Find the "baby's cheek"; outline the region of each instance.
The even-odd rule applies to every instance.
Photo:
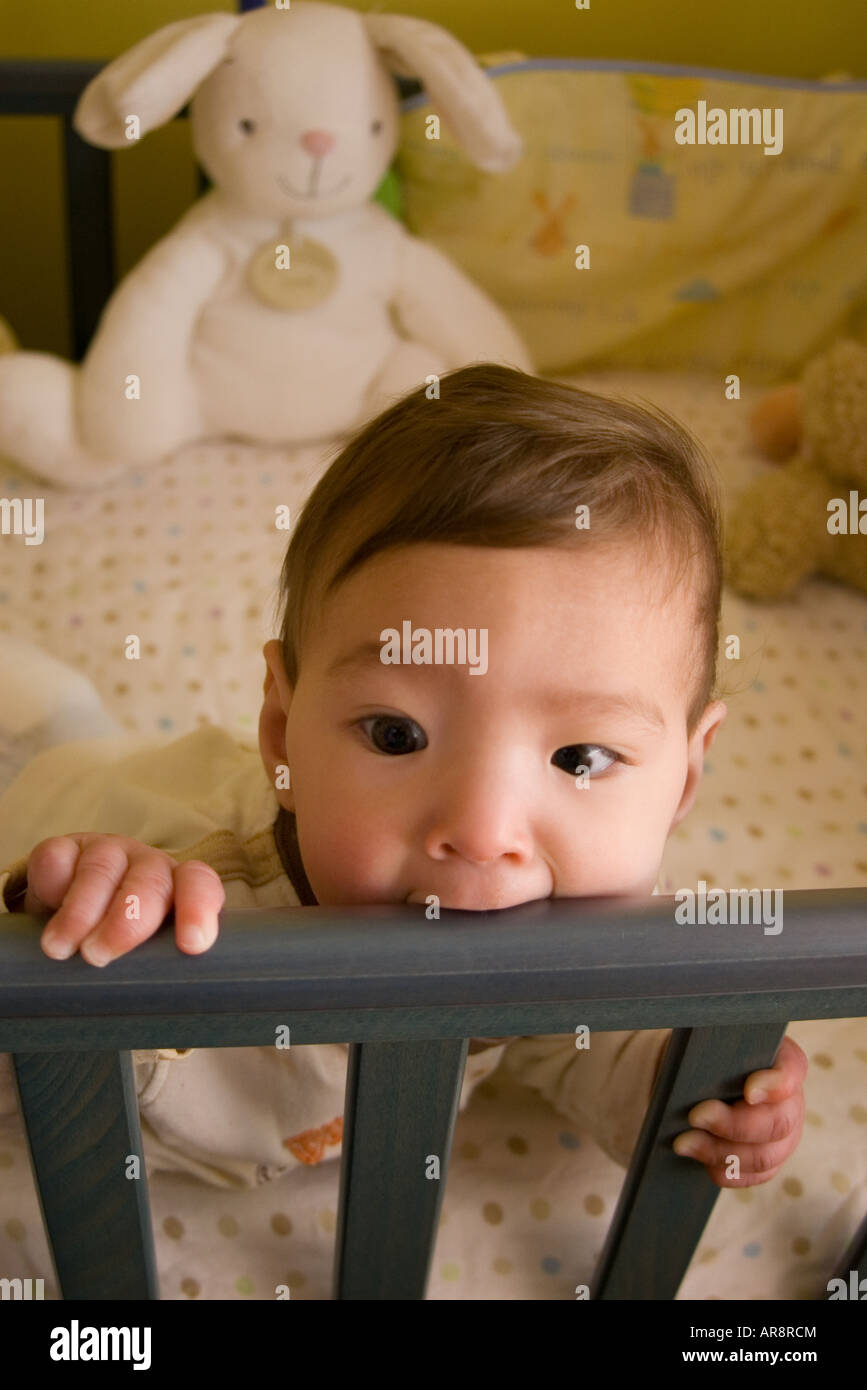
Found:
[[[396,900],[396,874],[389,872],[385,847],[371,838],[370,831],[360,818],[357,824],[333,823],[320,825],[318,835],[311,825],[310,851],[301,850],[306,872],[319,904],[347,905]],[[299,828],[299,845],[303,834]]]
[[[593,862],[595,871],[603,885],[591,891],[643,897],[651,894],[657,881],[660,862],[663,857],[672,811],[646,788],[636,787],[621,807],[616,830],[606,836],[597,844]]]

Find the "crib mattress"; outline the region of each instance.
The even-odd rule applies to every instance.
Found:
[[[90,676],[119,725],[137,734],[173,739],[208,720],[248,738],[256,728],[264,670],[261,646],[274,633],[277,580],[288,536],[276,523],[286,505],[294,517],[337,445],[279,450],[232,442],[188,448],[157,467],[85,495],[38,487],[45,500],[45,539],[40,547],[7,536],[0,547],[0,630],[35,641]],[[724,596],[722,631],[741,637],[741,659],[722,672],[729,714],[711,753],[695,807],[669,839],[660,877],[661,892],[692,886],[810,888],[867,885],[864,709],[867,704],[867,597],[827,581],[812,580],[792,600],[768,605]],[[458,1120],[428,1294],[431,1299],[562,1299],[589,1282],[624,1175],[592,1139],[496,1071]],[[811,1299],[824,1297],[827,1280],[867,1207],[867,1020],[795,1021],[789,1030],[810,1057],[804,1137],[796,1154],[768,1185],[722,1192],[678,1295],[689,1299]],[[216,1190],[183,1175],[156,1174],[149,1184],[163,1299],[271,1299],[278,1284],[288,1284],[293,1299],[329,1298],[337,1199],[337,1164],[333,1159],[252,1190]],[[618,372],[573,378],[583,388],[646,399],[668,409],[701,437],[720,470],[728,499],[766,467],[749,447],[747,423],[754,392],[729,402],[718,377]],[[0,1119],[0,1267],[8,1277],[44,1277],[47,1297],[57,1296],[19,1116]],[[2,496],[34,496],[34,481],[7,468],[0,482]],[[123,646],[130,633],[140,637],[141,660],[126,660]]]

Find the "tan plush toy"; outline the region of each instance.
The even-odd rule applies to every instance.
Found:
[[[726,582],[737,592],[749,598],[772,599],[786,596],[814,572],[867,591],[867,346],[843,338],[807,366],[798,384],[789,384],[767,395],[756,409],[751,422],[756,447],[776,462],[798,453],[783,469],[759,478],[738,497],[726,522]]]

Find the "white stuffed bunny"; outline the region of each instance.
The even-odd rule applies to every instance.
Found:
[[[133,466],[155,462],[193,441],[228,435],[273,445],[313,442],[347,434],[425,378],[482,359],[533,371],[526,349],[504,314],[439,251],[411,234],[372,198],[396,154],[400,103],[390,71],[420,78],[435,110],[477,166],[492,173],[513,167],[522,150],[495,87],[462,44],[437,24],[396,14],[363,14],[331,4],[295,0],[287,10],[266,6],[240,16],[213,12],[167,25],[106,66],[83,92],[73,117],[77,132],[95,146],[120,149],[172,119],[190,99],[193,149],[214,185],[117,286],[80,367],[43,353],[17,352],[0,357],[0,452],[60,486],[98,486]]]

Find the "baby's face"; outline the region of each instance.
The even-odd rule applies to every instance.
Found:
[[[695,800],[706,751],[727,711],[721,701],[710,705],[689,742],[685,726],[695,661],[688,602],[678,591],[667,596],[629,546],[578,552],[544,548],[507,550],[427,543],[382,553],[356,571],[329,601],[303,648],[297,687],[289,686],[276,640],[265,645],[267,669],[259,746],[272,783],[278,762],[289,766],[291,789],[276,791],[281,804],[297,813],[298,848],[319,904],[421,903],[434,893],[443,908],[499,909],[546,897],[643,896],[652,893],[667,836]],[[381,633],[407,623],[435,635],[436,629],[465,629],[479,673],[469,664],[383,664]],[[487,671],[483,667],[480,629],[487,633]]]

